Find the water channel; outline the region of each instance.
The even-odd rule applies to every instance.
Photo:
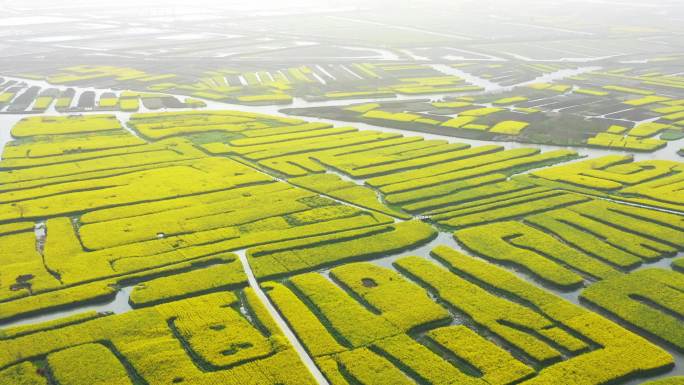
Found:
[[[436,139],[470,144],[474,146],[496,144],[509,148],[534,147],[546,151],[569,148],[577,151],[584,156],[595,157],[618,154],[633,155],[635,160],[659,159],[680,161],[683,159],[677,153],[678,149],[683,146],[681,141],[669,144],[665,148],[649,153],[634,153],[616,150],[528,144],[513,142],[495,142],[457,138],[443,135],[423,133],[415,133],[405,130],[376,126],[364,123],[353,123],[337,120],[302,117],[307,121],[328,123],[338,126],[353,126],[363,130],[371,130],[421,136],[427,139]],[[120,289],[112,300],[99,304],[91,304],[29,317],[6,323],[0,323],[0,328],[41,323],[88,311],[118,314],[132,310],[128,301],[132,287],[125,287]],[[321,385],[328,383],[296,337],[259,287],[246,258],[244,250],[239,250],[238,254],[248,277],[249,283],[271,315],[295,348],[305,364]],[[415,249],[389,255],[371,262],[394,270],[392,263],[403,256],[416,255],[431,259],[430,252],[435,246],[443,244],[466,253],[453,238],[449,232],[440,232],[436,239]],[[229,109],[281,116],[290,116],[280,112],[281,106],[248,106],[216,102],[205,100],[208,109]],[[588,307],[578,299],[581,289],[567,292],[544,285],[525,272],[508,269],[522,279],[544,288],[579,306]],[[503,87],[495,83],[469,75],[455,68],[435,65],[442,72],[459,76],[471,83],[482,86],[487,92],[503,91],[513,87]],[[333,105],[382,101],[387,99],[358,99],[354,100],[311,102],[296,97],[294,102],[286,108],[320,107]],[[11,140],[10,129],[18,121],[27,115],[0,114],[0,153],[6,143]],[[649,377],[649,380],[676,375],[684,375],[684,354],[655,340],[675,358],[676,364],[673,370],[662,375]],[[558,80],[596,69],[596,67],[584,67],[574,70],[562,70],[555,73],[546,75],[529,82]],[[131,113],[123,112],[93,111],[82,114],[113,113],[124,123],[129,119]],[[646,264],[638,268],[657,267],[668,268],[670,260],[664,259],[654,263]],[[16,79],[24,81],[30,85],[39,85],[43,87],[55,87],[45,82]],[[625,385],[634,385],[642,383],[642,379],[634,379],[621,383]],[[446,95],[428,95],[420,98],[442,98]],[[345,180],[359,183],[363,181],[349,178],[339,173]],[[394,99],[402,100],[417,99],[414,97],[400,96]],[[95,90],[98,92],[120,92],[113,90]],[[140,112],[146,112],[142,104]],[[184,109],[174,109],[168,111],[180,111]],[[55,113],[54,108],[47,113]],[[623,322],[615,320],[629,328]],[[186,96],[172,95],[182,98]]]

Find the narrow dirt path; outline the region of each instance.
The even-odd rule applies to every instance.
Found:
[[[257,296],[295,350],[304,364],[312,375],[318,384],[323,385],[329,385],[329,383],[297,338],[294,333],[272,304],[266,295],[260,287],[254,275],[246,255],[246,250],[232,251],[238,255],[240,261],[247,276],[249,285],[254,291]]]

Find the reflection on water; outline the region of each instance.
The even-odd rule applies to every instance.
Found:
[[[73,307],[65,310],[47,311],[42,314],[27,317],[5,323],[0,322],[0,328],[7,328],[17,326],[35,324],[54,320],[86,312],[93,311],[104,313],[111,313],[118,314],[127,312],[133,310],[129,303],[129,297],[134,286],[129,286],[121,288],[113,299],[102,303],[96,303]]]
[[[477,140],[430,133],[416,132],[393,128],[377,126],[366,123],[345,121],[327,118],[323,119],[305,116],[298,117],[311,122],[329,123],[338,126],[353,126],[359,129],[398,133],[406,135],[418,135],[428,139],[439,139],[454,142],[468,143],[474,146],[482,145],[497,144],[510,148],[535,147],[545,151],[560,149],[571,149],[576,150],[582,155],[596,157],[608,155],[632,155],[636,161],[643,160],[672,160],[679,161],[683,158],[676,152],[684,146],[684,139],[670,142],[663,148],[650,153],[623,151],[616,149],[608,149],[581,147],[572,147],[557,145]],[[290,117],[297,116],[281,112],[282,106],[274,105],[252,106],[204,100],[207,105],[207,110],[215,109],[219,110],[226,109]],[[389,98],[367,98],[343,100],[308,101],[301,98],[294,98],[293,102],[285,108],[310,108],[332,106],[347,104],[379,102],[387,101]],[[444,73],[462,77],[467,81],[491,91],[506,91],[516,86],[502,86],[484,79],[468,74],[462,70],[443,65],[434,64],[433,67]],[[601,67],[581,67],[577,69],[565,69],[541,76],[523,84],[554,81],[599,69]],[[10,139],[9,130],[23,115],[14,115],[0,114],[0,151],[4,145]],[[406,100],[429,99],[435,100],[454,95],[434,94],[417,97],[410,95],[398,95],[390,100]],[[113,113],[125,124],[132,113],[117,111],[112,112],[102,111],[93,111],[82,114]],[[45,81],[6,77],[4,78],[23,81],[30,85],[35,85],[43,87],[52,87],[49,83]],[[105,92],[120,92],[112,89],[101,89],[73,87],[79,92],[88,90],[100,93]],[[167,109],[150,111],[141,104],[139,112],[163,112]],[[186,96],[168,94],[182,99]],[[191,109],[174,109],[174,111],[193,110]],[[54,106],[50,112],[54,114]]]
[[[7,142],[8,142],[12,139],[11,134],[11,129],[23,116],[19,115],[0,114],[0,154],[1,154]]]

